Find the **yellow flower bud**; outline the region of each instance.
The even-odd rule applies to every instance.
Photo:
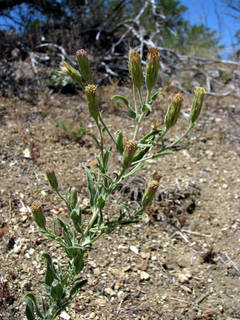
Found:
[[[155,85],[157,81],[159,68],[160,55],[158,50],[156,49],[150,49],[147,54],[147,58],[146,71],[145,80],[147,89],[149,92],[150,93]]]
[[[63,74],[69,76],[75,81],[81,84],[82,84],[82,78],[80,72],[78,71],[70,65],[65,61],[63,61],[60,65],[62,75]]]
[[[135,141],[126,141],[125,143],[123,155],[123,161],[122,166],[124,170],[130,167],[131,164],[135,154],[138,147],[137,146],[137,142]]]
[[[159,182],[162,177],[161,173],[159,171],[155,171],[153,174],[153,180],[158,181]]]
[[[194,94],[194,96],[191,108],[190,114],[191,122],[194,123],[198,118],[200,114],[203,104],[204,96],[206,95],[206,91],[202,87],[198,87],[200,88],[195,89]]]
[[[140,90],[143,84],[143,73],[142,69],[141,60],[139,53],[135,52],[134,50],[130,49],[129,54],[129,68],[130,76],[132,80],[135,87],[139,90]]]
[[[52,188],[53,189],[57,191],[58,189],[58,183],[55,173],[52,169],[48,168],[46,170],[46,175],[49,182]]]
[[[89,83],[91,78],[91,73],[90,66],[87,53],[84,49],[81,49],[76,52],[76,54],[80,71],[81,74],[84,79],[87,83]]]
[[[155,180],[151,180],[149,184],[147,189],[146,189],[142,199],[142,206],[144,210],[151,204],[153,200],[157,190],[159,186],[159,182]]]
[[[96,120],[94,121],[98,121],[99,113],[98,100],[96,92],[97,88],[95,85],[89,85],[85,87],[85,93],[87,98],[89,111],[90,115]]]
[[[70,204],[71,208],[75,208],[77,204],[78,198],[78,196],[76,188],[73,187],[71,190],[70,197]]]
[[[183,101],[183,96],[180,92],[173,97],[173,98],[171,103],[168,108],[167,114],[166,114],[164,122],[167,130],[168,130],[175,125],[179,116]]]
[[[31,210],[35,221],[38,226],[42,229],[46,230],[46,220],[41,206],[39,202],[38,201],[34,201],[31,207]]]

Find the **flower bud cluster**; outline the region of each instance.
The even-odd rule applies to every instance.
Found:
[[[130,76],[132,80],[135,87],[139,90],[140,90],[143,85],[143,73],[141,63],[141,58],[139,54],[140,53],[135,52],[134,50],[130,49],[129,54],[129,68]]]
[[[41,205],[38,201],[34,201],[32,204],[31,209],[34,219],[37,225],[42,229],[46,230],[46,221]]]
[[[65,61],[63,61],[60,65],[61,72],[63,75],[70,76],[72,79],[80,84],[82,84],[82,78],[80,72],[78,71]]]
[[[150,206],[158,189],[159,185],[159,181],[155,180],[151,180],[143,196],[142,201],[142,206],[144,210],[149,206]]]
[[[53,170],[49,168],[47,168],[46,171],[46,175],[49,182],[53,190],[57,191],[58,189],[58,183],[54,170]]]
[[[164,123],[165,123],[166,130],[168,130],[175,125],[179,116],[183,101],[183,96],[180,92],[173,97],[173,98],[171,103],[168,108],[167,113],[165,117]]]
[[[123,159],[122,166],[123,170],[124,170],[130,167],[131,164],[138,147],[136,141],[126,141],[125,143],[123,155]]]
[[[206,94],[206,92],[203,87],[198,87],[200,88],[195,89],[194,93],[194,97],[191,108],[190,115],[191,121],[193,124],[197,120],[199,116],[203,105],[203,101]]]
[[[91,79],[91,73],[90,66],[87,53],[84,49],[81,49],[76,52],[76,54],[80,71],[81,74],[84,79],[87,83],[89,83]]]
[[[159,69],[160,55],[158,50],[156,49],[150,49],[148,52],[147,56],[145,76],[145,81],[147,89],[149,93],[150,94],[157,81],[158,73]],[[142,67],[141,62],[141,58],[139,54],[135,51],[131,49],[129,53],[129,73],[135,87],[139,90],[142,88],[144,79]]]
[[[99,113],[98,100],[96,90],[97,92],[97,87],[94,85],[89,85],[85,87],[85,93],[87,98],[89,111],[90,115],[96,120],[94,121],[98,121]]]
[[[148,91],[151,92],[157,81],[159,68],[160,56],[159,51],[156,49],[154,48],[149,50],[147,56],[146,73],[145,77],[146,85]]]

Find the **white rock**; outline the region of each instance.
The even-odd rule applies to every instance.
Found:
[[[65,320],[70,320],[71,318],[69,314],[65,311],[63,311],[62,313],[61,311],[60,318],[61,318]]]
[[[138,248],[134,246],[130,246],[130,250],[136,254],[137,254],[138,256],[139,252]]]

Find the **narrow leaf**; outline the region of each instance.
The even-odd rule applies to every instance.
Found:
[[[80,273],[84,266],[83,257],[84,256],[84,252],[82,251],[80,251],[78,255],[75,257],[73,263],[74,261],[74,266],[76,274]]]
[[[60,280],[55,270],[54,265],[53,265],[51,256],[47,253],[44,253],[40,255],[41,258],[45,258],[47,262],[47,268],[45,276],[45,284],[49,286],[51,286],[51,285],[55,278],[56,279]]]
[[[82,233],[81,224],[81,209],[79,208],[80,209],[76,209],[72,210],[71,215],[70,217],[73,223],[74,227],[77,232]]]
[[[111,98],[112,100],[114,99],[118,99],[122,101],[127,107],[129,111],[129,115],[130,117],[135,119],[136,117],[136,113],[132,108],[130,102],[124,97],[120,95],[116,95]]]
[[[126,178],[133,175],[145,165],[145,161],[141,162],[132,170],[127,174],[123,177]]]
[[[75,284],[72,288],[70,292],[70,300],[71,300],[75,297],[82,287],[86,285],[87,284],[87,280],[83,280]]]
[[[90,200],[90,204],[91,208],[94,207],[94,204],[96,192],[94,185],[94,183],[90,172],[88,168],[86,166],[85,168],[85,172],[86,172],[88,188],[89,192]]]
[[[158,91],[151,97],[151,100],[150,104],[152,104],[158,97],[160,95],[164,97],[165,97],[165,94],[163,92],[159,91]]]
[[[62,298],[64,293],[62,285],[60,283],[56,283],[58,284],[52,286],[51,289],[51,297],[54,299],[52,300],[58,301]]]
[[[31,293],[29,293],[24,296],[24,300],[27,305],[29,305],[29,307],[31,310],[32,308],[33,314],[35,309],[36,314],[42,319],[44,318],[38,307],[38,306],[35,296]]]
[[[133,159],[133,160],[132,164],[133,163],[140,160],[147,154],[150,149],[149,145],[148,147],[147,147],[143,149],[138,153],[136,155]]]
[[[25,314],[28,320],[34,320],[35,318],[34,314],[33,305],[31,301],[27,301],[29,302],[26,304]]]
[[[68,230],[66,223],[64,222],[59,218],[57,218],[57,222],[59,223],[59,226],[63,235],[65,243],[69,246],[71,246],[72,243],[71,238],[72,235]]]
[[[104,169],[106,173],[108,170],[109,160],[111,152],[111,148],[112,149],[110,146],[109,151],[108,149],[104,155],[103,159]]]
[[[147,103],[145,104],[144,104],[142,108],[142,112],[146,113],[146,116],[148,116],[152,111],[151,105]]]
[[[122,101],[128,108],[131,108],[131,105],[127,98],[123,97],[125,96],[117,95],[113,95],[115,96],[112,96],[111,100],[118,99]]]
[[[123,135],[122,131],[119,130],[116,132],[117,136],[116,148],[118,152],[122,155],[124,150],[123,139]]]

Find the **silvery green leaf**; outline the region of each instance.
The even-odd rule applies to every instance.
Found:
[[[124,150],[123,139],[123,134],[121,130],[118,130],[116,133],[117,137],[116,148],[118,152],[122,155]]]
[[[145,165],[145,161],[140,162],[134,169],[133,169],[127,174],[123,177],[126,178],[133,175]]]
[[[77,209],[72,210],[70,217],[73,223],[74,227],[77,232],[82,233],[81,222],[81,209],[79,208]]]
[[[75,284],[72,288],[70,292],[70,300],[71,300],[75,297],[82,287],[86,285],[87,281],[88,280],[83,280]]]
[[[122,101],[127,107],[129,111],[129,116],[134,119],[135,119],[137,115],[136,116],[136,112],[132,109],[130,102],[124,97],[120,95],[116,95],[112,97],[112,101],[114,99],[118,99]]]
[[[42,253],[44,254],[40,254],[40,258],[45,258],[47,262],[47,268],[45,276],[45,284],[50,287],[55,278],[56,279],[60,280],[55,270],[54,265],[53,265],[51,256],[47,253]]]
[[[96,191],[94,186],[94,182],[93,181],[92,176],[88,168],[86,166],[85,168],[85,172],[86,172],[88,188],[89,192],[90,200],[90,204],[91,208],[93,208],[95,203],[95,199]]]
[[[103,163],[105,172],[109,171],[108,170],[109,161],[112,148],[110,147],[105,153],[103,159]]]
[[[73,234],[68,231],[69,228],[67,228],[67,224],[64,222],[59,218],[56,219],[58,223],[62,233],[65,243],[69,246],[71,246],[72,242],[71,239],[72,235]]]
[[[63,297],[64,293],[62,285],[59,283],[55,284],[54,283],[51,287],[51,293],[50,291],[51,297],[54,299],[52,300],[58,301]]]
[[[166,151],[163,151],[152,155],[152,158],[157,158],[162,156],[174,154],[174,152],[168,151],[164,152]]]
[[[40,311],[38,307],[38,305],[35,296],[31,293],[27,293],[29,294],[24,295],[24,300],[26,304],[26,315],[28,319],[35,319],[34,316],[34,310],[38,316],[42,319],[44,318],[44,317]],[[29,314],[30,318],[28,317]],[[28,315],[27,314],[28,312]]]
[[[146,147],[136,154],[137,155],[133,158],[133,162],[131,163],[133,163],[140,160],[147,154],[150,149],[150,146]]]
[[[84,254],[83,250],[82,252],[81,250],[79,253],[74,259],[73,264],[74,262],[74,267],[76,274],[80,273],[84,266],[83,258]]]
[[[158,91],[151,97],[151,101],[150,104],[152,104],[158,97],[160,95],[164,97],[165,97],[165,95],[162,91]]]
[[[152,111],[151,105],[147,103],[145,104],[144,104],[141,111],[147,114],[145,115],[148,116]]]
[[[26,303],[25,314],[28,320],[34,320],[35,318],[34,313],[34,309],[33,304],[30,300]]]

